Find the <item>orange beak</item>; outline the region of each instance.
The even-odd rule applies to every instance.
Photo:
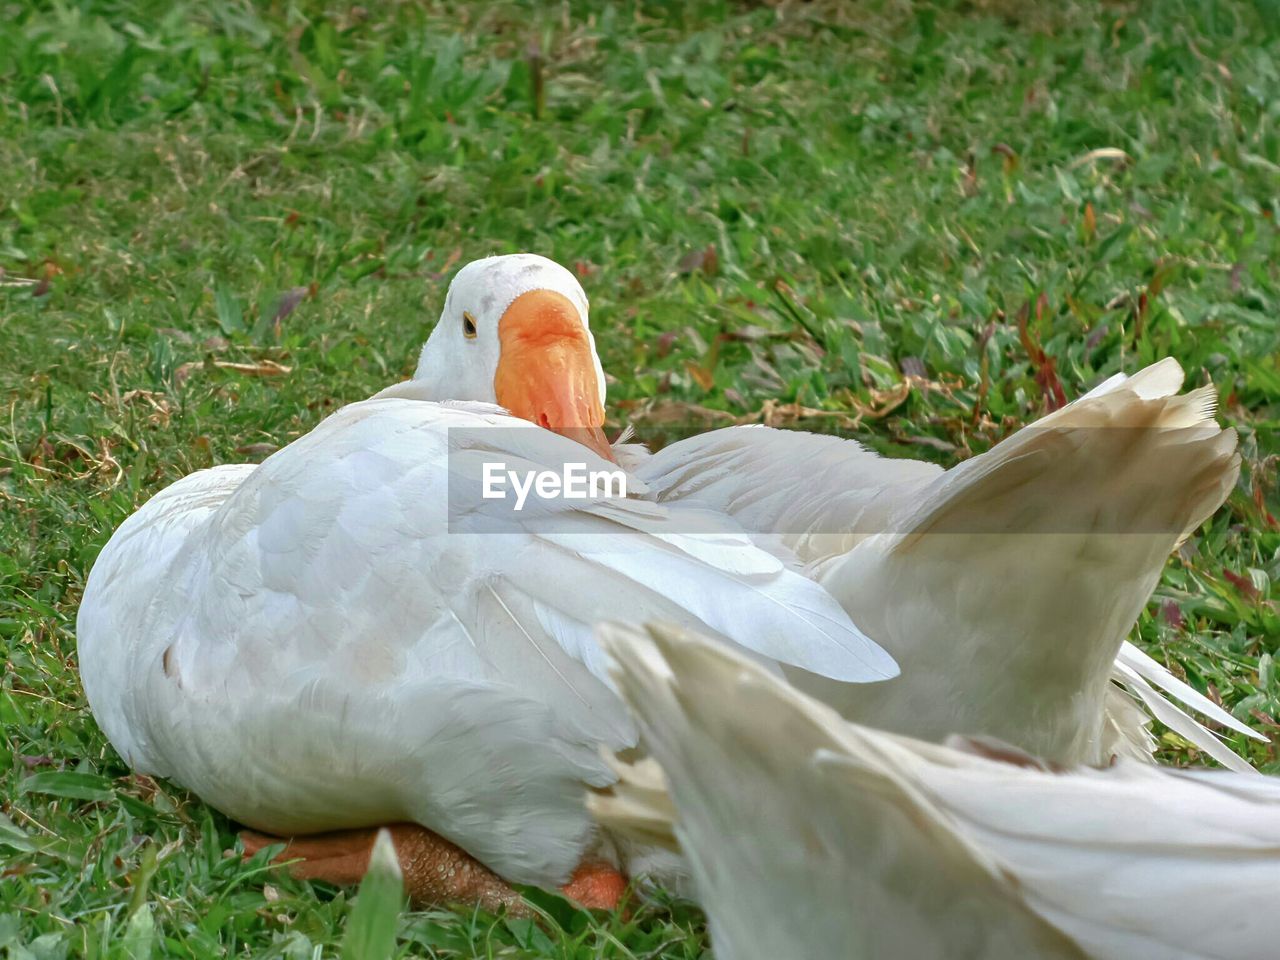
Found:
[[[613,462],[613,453],[603,431],[604,413],[591,345],[584,325],[572,301],[560,294],[546,290],[531,290],[516,298],[501,317],[498,327],[500,354],[494,385],[497,402],[511,413],[585,445],[604,458]]]

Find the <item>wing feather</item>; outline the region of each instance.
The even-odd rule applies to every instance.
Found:
[[[1154,686],[1173,696],[1191,708],[1234,731],[1261,742],[1266,742],[1267,738],[1236,718],[1220,706],[1175,676],[1171,672],[1127,640],[1122,646],[1117,660]]]
[[[612,775],[595,754],[600,743],[618,750],[635,742],[635,725],[611,690],[590,624],[603,616],[664,617],[736,638],[759,655],[787,655],[807,667],[856,680],[884,676],[894,667],[819,587],[707,511],[607,498],[533,498],[523,513],[471,504],[485,459],[558,470],[572,460],[609,469],[584,447],[483,404],[435,404],[403,396],[386,396],[346,407],[260,465],[240,468],[215,498],[183,509],[162,561],[147,566],[145,590],[107,590],[130,558],[110,547],[94,574],[81,642],[120,655],[94,711],[120,720],[109,734],[125,753],[187,786],[234,818],[277,833],[326,830],[394,819],[415,820],[458,842],[500,873],[521,882],[558,883],[577,862],[593,830],[576,784],[606,784]],[[168,522],[160,508],[202,481],[181,483],[124,530],[121,545]],[[477,751],[503,770],[500,789],[466,763],[449,761],[449,750]],[[129,643],[104,644],[102,625],[115,625]],[[334,774],[316,787],[327,754]]]

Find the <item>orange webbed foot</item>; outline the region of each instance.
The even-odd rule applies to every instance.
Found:
[[[386,827],[391,836],[404,879],[405,892],[415,906],[458,904],[477,905],[495,912],[500,908],[522,912],[526,909],[522,900],[512,887],[457,846],[416,824],[400,823]],[[367,871],[378,828],[339,831],[295,838],[281,838],[246,830],[240,834],[247,859],[271,844],[284,843],[286,848],[271,861],[287,865],[291,875],[298,879],[319,880],[341,886],[357,885]]]
[[[403,875],[406,894],[416,907],[458,904],[477,905],[489,911],[527,915],[530,909],[511,885],[453,843],[414,823],[396,823],[385,828],[390,834]],[[341,886],[358,885],[368,868],[378,828],[365,828],[291,838],[277,837],[248,830],[240,832],[246,859],[275,843],[286,846],[271,862],[285,865],[296,879],[319,880]],[[616,910],[628,883],[619,870],[606,863],[593,861],[582,864],[561,891],[567,897],[587,909]]]
[[[585,908],[610,911],[616,910],[628,886],[628,882],[624,875],[610,864],[598,860],[581,864],[575,871],[569,882],[561,888],[561,892],[567,897]]]

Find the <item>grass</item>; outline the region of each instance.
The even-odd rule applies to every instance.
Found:
[[[93,724],[76,677],[74,617],[86,574],[109,533],[155,490],[200,466],[261,457],[306,431],[331,410],[409,374],[454,265],[487,253],[531,249],[576,266],[588,289],[610,385],[610,417],[648,426],[750,419],[832,425],[890,453],[955,462],[1040,414],[1056,389],[1071,397],[1108,374],[1170,355],[1221,387],[1223,419],[1239,428],[1246,465],[1232,500],[1175,558],[1135,634],[1145,649],[1267,733],[1280,709],[1276,440],[1280,419],[1280,9],[1275,2],[1154,2],[964,3],[417,4],[0,2],[0,397],[0,642],[8,659],[0,694],[0,944],[9,957],[334,956],[344,935],[349,898],[222,855],[235,841],[232,824],[178,788],[130,774]],[[545,895],[543,924],[434,911],[399,920],[399,950],[428,957],[697,958],[707,943],[697,912],[679,903],[648,904],[631,919],[591,918]],[[1262,768],[1280,773],[1278,748],[1235,741]],[[1166,734],[1167,760],[1196,759]]]

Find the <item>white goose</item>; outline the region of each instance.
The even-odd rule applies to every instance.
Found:
[[[636,742],[634,725],[609,687],[590,624],[605,616],[669,618],[729,637],[760,657],[850,681],[882,680],[897,670],[890,657],[862,636],[827,593],[706,510],[599,496],[578,500],[532,496],[524,512],[484,510],[479,488],[484,462],[531,470],[581,462],[590,470],[612,469],[602,430],[604,383],[587,323],[587,299],[571,274],[543,258],[525,255],[477,261],[457,273],[413,379],[341,410],[260,465],[221,466],[189,476],[159,493],[119,528],[93,566],[77,620],[81,673],[91,708],[108,738],[131,768],[175,780],[259,834],[245,835],[248,849],[304,834],[285,854],[304,858],[299,875],[350,883],[363,874],[377,826],[391,824],[410,892],[418,901],[514,902],[509,882],[557,885],[589,905],[610,906],[623,888],[622,872],[655,872],[645,850],[612,851],[584,810],[583,787],[612,781],[598,747],[624,748]]]
[[[778,535],[863,629],[899,661],[903,675],[889,683],[861,690],[789,670],[793,681],[852,720],[936,741],[956,729],[983,732],[1063,764],[1100,763],[1117,754],[1150,759],[1155,745],[1137,699],[1167,725],[1227,766],[1243,771],[1252,769],[1213,734],[1160,694],[1157,687],[1234,731],[1265,739],[1124,640],[1156,585],[1171,550],[1220,506],[1235,484],[1240,463],[1234,430],[1218,428],[1211,385],[1179,396],[1184,372],[1168,358],[1129,377],[1116,375],[1079,399],[949,471],[918,461],[884,459],[847,439],[759,427],[729,427],[677,442],[638,464],[636,472],[660,503],[703,506],[730,515],[751,532]]]
[[[1060,771],[991,740],[955,739],[944,747],[855,725],[726,649],[677,629],[608,627],[604,635],[619,689],[639,719],[644,741],[659,763],[617,764],[623,778],[610,795],[590,798],[596,817],[616,830],[683,848],[719,960],[773,960],[780,957],[1024,960],[1268,960],[1276,955],[1273,901],[1280,864],[1280,780],[1228,772],[1170,770],[1122,759],[1109,768]]]

